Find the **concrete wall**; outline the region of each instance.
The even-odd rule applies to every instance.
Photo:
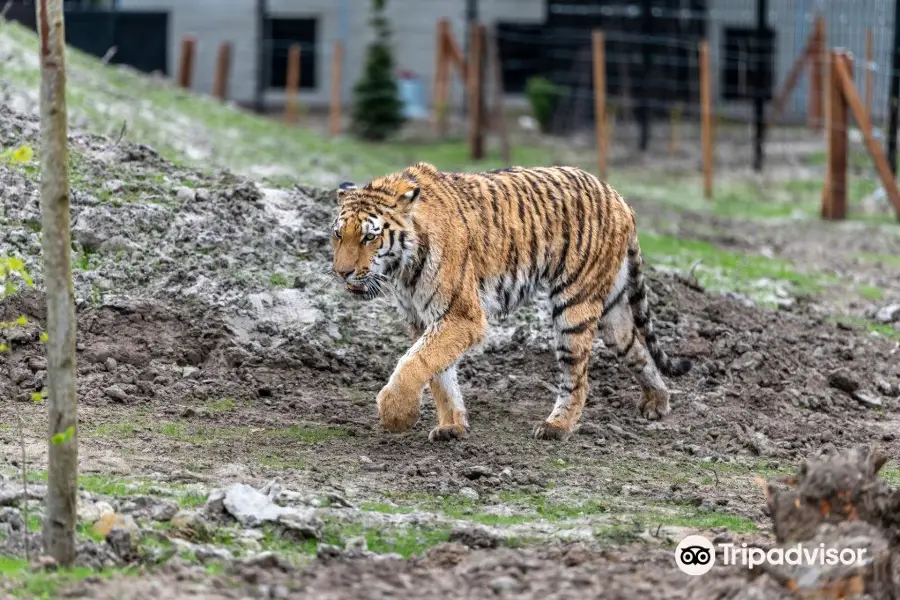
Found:
[[[120,0],[120,10],[170,10],[169,36],[170,40],[169,70],[174,75],[177,71],[181,38],[191,33],[198,39],[193,86],[196,91],[209,93],[212,88],[218,44],[224,41],[232,42],[232,67],[229,90],[231,100],[250,103],[254,97],[256,74],[256,46],[258,35],[255,14],[255,0]],[[435,29],[438,18],[449,18],[459,46],[464,47],[465,0],[388,0],[386,13],[391,25],[397,69],[409,69],[422,78],[427,97],[431,97],[435,63]],[[330,98],[332,49],[335,42],[341,39],[341,0],[268,0],[270,16],[275,17],[318,17],[317,87],[313,90],[301,90],[301,102],[311,106],[327,104]],[[348,11],[342,98],[345,104],[349,101],[352,88],[363,71],[367,46],[372,38],[370,23],[371,0],[346,0]],[[545,14],[544,0],[479,0],[480,21],[490,25],[496,20],[526,22],[542,22]],[[452,102],[458,107],[463,98],[459,81],[453,84]],[[272,89],[267,94],[267,101],[279,104],[284,94]]]

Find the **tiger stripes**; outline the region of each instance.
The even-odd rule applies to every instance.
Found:
[[[470,433],[466,408],[458,385],[456,365],[462,355],[483,340],[489,317],[510,313],[544,291],[548,293],[560,373],[558,392],[551,414],[533,428],[537,439],[566,439],[579,421],[588,395],[588,366],[593,340],[599,329],[605,344],[616,351],[643,390],[636,407],[646,419],[660,419],[669,412],[669,393],[660,374],[675,377],[688,372],[693,364],[687,359],[674,361],[664,352],[654,331],[633,210],[611,186],[579,168],[563,166],[529,168],[515,167],[480,173],[443,172],[424,162],[373,180],[361,187],[345,182],[337,191],[339,210],[332,229],[333,269],[351,293],[368,300],[390,288],[400,312],[408,324],[414,341],[376,398],[381,426],[389,432],[409,431],[418,421],[421,392],[427,383],[435,399],[438,423],[428,436],[432,441],[462,438]]]

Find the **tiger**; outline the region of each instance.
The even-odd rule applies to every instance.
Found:
[[[351,295],[367,301],[389,291],[414,340],[375,399],[380,427],[391,434],[408,431],[419,422],[421,396],[427,384],[432,392],[438,421],[427,437],[432,442],[467,438],[472,431],[458,381],[457,366],[463,354],[484,342],[489,317],[505,316],[533,300],[539,292],[548,292],[559,377],[554,407],[548,417],[534,426],[530,435],[540,440],[566,440],[579,424],[588,394],[588,365],[594,338],[599,328],[605,345],[614,350],[642,389],[636,409],[647,420],[659,420],[670,412],[669,392],[660,374],[677,378],[692,369],[691,359],[670,359],[657,338],[647,294],[634,210],[614,188],[585,170],[570,166],[514,167],[482,172],[445,172],[424,161],[376,178],[360,187],[346,180],[335,189],[337,209],[331,230],[333,276]]]

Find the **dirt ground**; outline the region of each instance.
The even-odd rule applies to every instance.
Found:
[[[333,202],[325,189],[266,190],[229,175],[205,176],[171,165],[146,148],[76,135],[79,174],[73,199],[77,261],[80,476],[144,482],[163,488],[189,482],[207,491],[243,482],[260,488],[270,482],[305,495],[340,497],[355,514],[371,504],[412,506],[411,521],[429,522],[420,504],[475,497],[477,511],[508,516],[516,498],[539,498],[566,506],[597,500],[606,508],[554,525],[549,518],[504,532],[504,521],[491,521],[486,534],[457,535],[409,558],[324,551],[321,543],[310,563],[294,564],[265,553],[232,561],[223,573],[182,558],[134,573],[84,579],[67,585],[59,594],[92,598],[421,598],[441,595],[451,598],[781,598],[789,593],[768,575],[751,580],[737,569],[718,565],[713,576],[694,578],[677,570],[671,548],[687,533],[762,545],[775,543],[770,507],[754,476],[789,473],[806,459],[862,446],[879,449],[890,460],[883,476],[896,483],[900,451],[900,354],[895,340],[841,327],[827,319],[828,298],[799,299],[791,311],[771,311],[702,290],[684,277],[650,270],[649,279],[658,330],[668,353],[695,360],[690,374],[668,382],[673,392],[671,415],[659,422],[644,422],[635,408],[637,384],[598,340],[592,359],[589,402],[576,435],[565,443],[536,442],[529,432],[552,408],[556,375],[546,311],[539,304],[496,324],[484,348],[465,357],[458,371],[473,430],[468,440],[430,444],[426,436],[436,419],[429,394],[425,391],[421,421],[406,435],[379,432],[374,398],[409,342],[386,301],[356,302],[323,276],[330,259],[327,233]],[[39,284],[0,303],[0,321],[26,316],[30,325],[9,332],[12,354],[0,364],[0,394],[4,425],[22,415],[29,470],[45,469],[44,406],[29,399],[44,383],[46,363],[39,337],[44,318],[36,235],[28,226],[36,217],[36,182],[25,171],[6,169],[5,221],[0,250],[24,255]],[[897,253],[897,241],[815,223],[766,228],[667,212],[635,198],[638,213],[723,232],[710,241],[741,251],[769,247],[780,255],[852,271],[855,251]],[[21,466],[18,431],[0,426],[0,465],[9,484]],[[4,112],[0,138],[35,136],[35,120]],[[873,266],[865,273],[895,295],[897,282]],[[6,551],[22,551],[8,539]]]

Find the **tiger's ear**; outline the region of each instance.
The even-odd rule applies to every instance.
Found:
[[[336,197],[338,201],[341,201],[345,196],[348,191],[356,190],[359,188],[353,183],[348,181],[340,184],[336,192]]]
[[[420,194],[421,190],[419,186],[416,186],[411,188],[402,194],[399,199],[400,203],[405,206],[409,206],[417,200]]]

